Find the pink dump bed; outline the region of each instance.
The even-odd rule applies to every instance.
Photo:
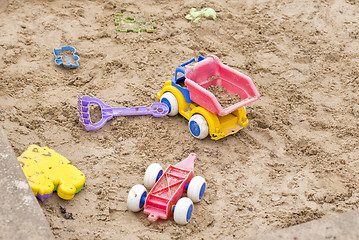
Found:
[[[175,205],[185,190],[186,184],[192,179],[194,175],[193,168],[196,155],[192,154],[184,160],[174,166],[170,165],[149,193],[146,199],[144,210],[144,213],[149,214],[148,218],[152,221],[155,221],[159,218],[163,219],[167,219],[171,211],[172,205]]]
[[[215,114],[222,116],[224,116],[246,105],[259,99],[260,96],[252,80],[247,76],[225,65],[215,56],[209,56],[209,57],[197,63],[192,67],[187,68],[185,76],[186,78],[185,83],[190,93],[191,100]],[[210,86],[222,86],[227,90],[229,94],[239,94],[241,101],[223,109],[214,94],[205,89]]]

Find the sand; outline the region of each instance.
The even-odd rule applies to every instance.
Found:
[[[204,1],[188,0],[182,1],[99,1],[34,1],[0,0],[0,123],[4,128],[17,155],[21,154],[31,144],[50,147],[70,160],[87,177],[84,189],[70,201],[61,200],[56,194],[40,203],[56,239],[162,239],[247,239],[263,232],[286,227],[357,208],[359,203],[358,97],[359,35],[359,6],[357,0],[319,1],[302,0],[285,2],[278,0],[243,1],[232,0]],[[206,56],[210,54],[218,56],[223,63],[251,77],[261,95],[261,99],[247,106],[248,127],[229,137],[216,141],[210,139],[196,140],[189,133],[187,120],[180,116],[157,118],[147,116],[114,118],[98,131],[86,132],[79,122],[77,115],[77,94],[96,96],[113,107],[149,106],[157,101],[156,94],[163,86],[164,82],[174,76],[175,67],[199,55]],[[187,157],[192,151],[198,155],[194,174],[205,177],[208,187],[203,200],[194,206],[193,218],[187,226],[179,226],[171,219],[150,224],[145,214],[128,212],[126,205],[127,194],[132,185],[143,183],[144,169],[154,161],[165,167]],[[113,14],[128,11],[156,20],[157,27],[154,33],[124,33],[116,31]],[[78,69],[67,69],[55,65],[53,49],[69,45],[75,47],[80,60]],[[200,8],[211,7],[217,11],[216,21],[203,19],[198,23],[191,23],[184,18],[192,7]]]

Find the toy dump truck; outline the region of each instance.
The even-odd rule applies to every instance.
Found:
[[[193,59],[176,68],[175,77],[165,82],[163,89],[156,94],[158,98],[169,107],[169,116],[174,116],[179,113],[189,121],[189,129],[194,138],[203,139],[209,135],[212,139],[217,140],[237,132],[248,125],[248,120],[246,116],[245,106],[259,99],[260,95],[257,90],[251,78],[237,71],[222,63],[216,56],[211,55],[206,58],[199,56],[197,62]],[[233,96],[237,96],[238,102],[232,102],[228,107],[221,104],[219,100],[220,97],[226,97],[230,99]],[[225,90],[219,97],[212,92],[208,90],[212,87],[219,87]],[[194,66],[188,66],[193,62]]]

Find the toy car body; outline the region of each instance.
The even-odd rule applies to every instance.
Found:
[[[163,172],[161,167],[157,164],[152,164],[147,168],[144,180],[146,188],[152,188],[148,194],[144,186],[140,185],[136,185],[130,190],[127,201],[128,208],[132,211],[136,212],[140,210],[144,207],[144,213],[149,215],[148,218],[151,221],[155,221],[158,219],[167,219],[173,211],[175,221],[179,224],[187,224],[191,217],[193,209],[193,202],[199,202],[202,198],[206,187],[206,183],[203,177],[198,176],[194,177],[194,163],[198,155],[192,153],[185,159],[175,165],[169,165],[167,169]],[[187,190],[187,197],[182,197],[183,193]]]
[[[175,77],[165,82],[163,89],[157,93],[157,97],[170,108],[169,116],[173,116],[179,113],[189,121],[189,128],[193,136],[197,138],[202,139],[210,135],[212,139],[217,140],[235,133],[248,125],[248,120],[246,116],[245,107],[248,104],[258,100],[260,96],[252,80],[247,76],[225,65],[215,56],[210,56],[207,58],[200,56],[194,66],[185,66],[195,61],[195,58],[187,62],[176,68]],[[230,95],[238,94],[242,100],[226,108],[223,108],[214,94],[206,89],[210,86],[221,86],[227,90]]]

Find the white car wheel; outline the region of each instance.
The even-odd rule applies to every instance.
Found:
[[[147,189],[152,189],[152,188],[160,177],[162,176],[163,172],[162,166],[157,163],[152,163],[146,170],[144,178],[144,184]]]
[[[203,139],[207,137],[209,133],[209,129],[208,124],[206,120],[203,116],[199,114],[194,114],[190,119],[188,125],[191,133],[194,137],[199,139]]]
[[[187,191],[187,196],[195,203],[199,202],[202,198],[204,194],[206,187],[206,182],[204,178],[200,176],[193,177],[189,184]]]
[[[141,210],[143,208],[147,194],[147,192],[146,188],[142,185],[138,184],[140,185],[137,185],[133,186],[129,192],[127,200],[127,206],[129,210],[133,212],[137,212]]]
[[[174,211],[174,221],[178,224],[183,225],[187,224],[190,220],[192,215],[193,207],[193,203],[190,198],[184,197],[180,199],[179,200],[176,205]]]
[[[160,100],[160,102],[165,103],[169,108],[168,116],[174,116],[178,114],[179,110],[179,105],[177,100],[175,96],[175,95],[170,92],[165,92],[162,96]]]

